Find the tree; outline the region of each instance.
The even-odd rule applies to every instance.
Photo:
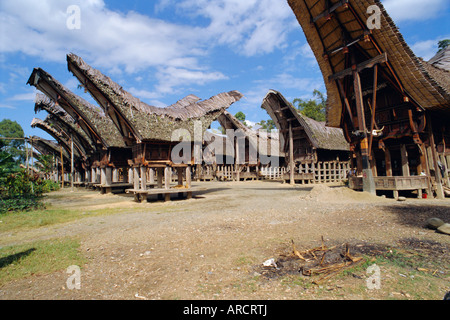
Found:
[[[241,122],[246,126],[251,129],[252,128],[246,120],[246,115],[241,111],[240,111],[235,114],[235,118],[239,120]]]
[[[438,48],[439,48],[438,52],[440,52],[446,49],[450,44],[450,39],[444,39],[446,40],[442,40],[438,42]]]
[[[258,123],[257,124],[261,126],[261,129],[268,130],[266,131],[270,132],[276,128],[275,124],[273,120],[262,120]]]
[[[20,139],[12,140],[0,139],[0,151],[6,152],[11,155],[12,155],[13,159],[20,162],[25,160],[25,154],[23,150],[24,144],[24,132],[21,126],[16,121],[12,121],[8,119],[5,119],[0,122],[0,137],[11,138],[22,138]]]
[[[47,179],[48,178],[50,173],[53,169],[54,165],[53,156],[51,155],[45,155],[41,154],[36,156],[37,160],[38,161],[34,164],[42,171],[45,175]]]
[[[246,115],[242,112],[240,111],[236,113],[235,116],[238,120],[244,123],[246,119]]]
[[[293,104],[301,114],[317,121],[326,121],[326,99],[323,94],[318,90],[314,90],[313,95],[314,98],[307,101],[299,98],[293,99]]]

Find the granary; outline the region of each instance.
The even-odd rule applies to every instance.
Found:
[[[133,153],[129,163],[133,168],[133,188],[127,191],[135,194],[137,200],[144,200],[149,194],[165,194],[165,199],[169,199],[171,193],[187,192],[188,196],[192,194],[191,183],[191,167],[194,163],[195,147],[201,149],[204,133],[211,123],[233,103],[241,99],[242,95],[236,91],[222,93],[203,101],[194,95],[190,95],[170,106],[163,108],[151,106],[134,97],[111,79],[87,64],[79,57],[73,54],[67,55],[68,68],[98,103],[113,122],[121,134],[127,146],[132,147]],[[173,168],[177,171],[178,185],[174,188],[170,186]],[[181,141],[186,147],[182,149],[182,156],[177,151]],[[157,179],[156,188],[147,189],[154,186],[155,170]],[[172,153],[176,154],[179,161],[173,161]]]
[[[36,113],[42,110],[47,111],[48,115],[45,121],[47,122],[60,133],[65,136],[68,141],[73,140],[75,148],[78,150],[79,154],[83,156],[83,160],[92,155],[95,151],[95,146],[93,143],[82,129],[76,122],[67,112],[45,95],[37,93],[35,100],[35,111]]]
[[[289,179],[292,183],[297,180],[308,182],[323,182],[331,180],[340,180],[346,177],[346,171],[348,171],[349,151],[349,145],[345,138],[341,129],[337,128],[327,127],[325,123],[316,121],[301,114],[297,110],[280,92],[271,89],[264,98],[261,107],[266,110],[274,122],[279,132],[281,143],[281,151],[285,156],[285,161],[284,166],[288,166],[289,170],[288,176],[284,179]],[[325,170],[325,173],[319,172]]]
[[[55,171],[51,173],[51,179],[57,183],[60,179],[64,182],[64,180],[69,181],[60,177],[65,175],[60,175],[60,173],[66,173],[66,168],[70,168],[71,156],[66,150],[55,141],[47,140],[37,136],[34,136],[27,140],[35,150],[36,149],[40,154],[45,155],[51,155],[55,160]]]
[[[109,117],[98,107],[93,105],[71,92],[44,70],[39,68],[34,69],[27,83],[42,91],[45,95],[38,94],[36,98],[35,111],[46,110],[53,119],[53,123],[63,125],[65,122],[65,128],[61,128],[59,135],[65,137],[66,141],[71,141],[66,135],[72,135],[75,146],[75,152],[83,148],[85,152],[82,164],[84,175],[79,167],[77,183],[83,183],[91,187],[95,186],[100,187],[102,191],[110,191],[114,188],[122,188],[129,187],[128,174],[128,161],[131,157],[131,148],[127,147],[120,134]]]
[[[353,153],[353,162],[357,172],[350,180],[350,187],[374,193],[378,190],[392,190],[396,197],[401,190],[417,190],[419,198],[424,189],[435,193],[439,198],[443,197],[443,172],[437,169],[444,164],[439,161],[438,152],[447,156],[446,138],[450,112],[450,90],[448,84],[448,74],[437,65],[431,65],[416,57],[405,41],[379,0],[287,0],[296,16],[316,57],[324,78],[328,98],[327,109],[327,126],[341,127]]]
[[[218,117],[218,121],[227,134],[223,137],[226,139],[225,147],[226,146],[225,154],[232,159],[232,164],[233,168],[231,172],[226,168],[229,167],[229,163],[219,166],[217,174],[219,178],[224,177],[237,181],[244,180],[254,180],[259,179],[261,166],[267,165],[280,162],[279,145],[278,136],[262,131],[252,130],[230,113],[226,111]]]
[[[70,158],[70,166],[66,166],[66,171],[70,172],[70,181],[73,183],[72,177],[75,175],[80,176],[74,172],[80,172],[82,169],[82,164],[86,159],[86,155],[83,151],[78,148],[74,147],[74,134],[69,135],[61,130],[61,124],[47,117],[45,120],[34,118],[31,123],[31,128],[39,128],[46,132],[54,138],[57,142],[61,148],[63,148]]]

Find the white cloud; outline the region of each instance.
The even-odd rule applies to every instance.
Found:
[[[450,34],[448,34],[448,35],[440,37],[436,39],[420,41],[415,43],[410,46],[416,56],[423,58],[426,61],[430,60],[431,58],[435,56],[438,51],[438,42],[441,40],[450,38]]]
[[[191,16],[206,18],[207,23],[199,26],[160,20],[131,11],[126,13],[110,10],[102,0],[83,1],[79,0],[18,0],[0,2],[0,30],[2,30],[2,40],[0,44],[0,54],[19,53],[36,57],[43,61],[64,63],[66,53],[73,52],[81,56],[90,64],[106,74],[119,75],[147,72],[160,82],[154,87],[159,94],[172,93],[181,86],[187,87],[191,84],[202,85],[215,81],[228,79],[228,76],[204,64],[205,58],[215,47],[224,45],[230,47],[239,54],[250,56],[271,52],[275,49],[286,46],[287,33],[298,26],[290,9],[284,0],[213,0],[185,0],[181,1],[161,0],[154,5],[154,12],[174,9],[184,17]],[[69,30],[66,24],[68,17],[67,9],[71,4],[80,6],[81,29]],[[145,97],[148,93],[141,92]]]
[[[280,0],[249,0],[245,1],[239,0],[183,0],[178,6],[194,15],[205,17],[210,21],[209,25],[204,29],[210,40],[220,45],[227,45],[233,47],[235,51],[241,53],[246,56],[251,56],[271,52],[276,48],[281,48],[286,45],[287,33],[299,25],[293,23],[295,19],[286,1]]]
[[[0,104],[0,109],[13,109],[11,110],[16,109],[16,107],[8,105],[2,104]]]
[[[8,98],[7,100],[12,101],[30,101],[34,102],[35,100],[36,95],[37,91],[35,90],[33,90],[33,92],[26,93],[16,94]]]
[[[317,89],[325,93],[322,78],[298,78],[286,73],[281,73],[269,79],[265,79],[255,80],[253,86],[244,93],[244,97],[241,101],[241,105],[243,109],[248,110],[258,108],[260,107],[263,99],[270,89],[277,90],[285,90],[291,92],[296,92],[294,97],[285,96],[286,99],[291,100],[295,98],[307,96],[311,98],[314,90]]]
[[[383,4],[391,18],[396,22],[401,21],[421,21],[433,18],[438,15],[445,11],[445,9],[448,5],[448,0],[429,0],[425,1],[421,0],[384,0]]]
[[[195,84],[198,85],[203,85],[208,82],[228,79],[229,78],[220,72],[208,72],[200,70],[190,70],[183,68],[169,67],[167,68],[160,68],[158,73],[155,77],[159,80],[159,84],[156,87],[157,91],[163,94],[171,94],[176,93],[174,88],[181,86],[185,88]]]

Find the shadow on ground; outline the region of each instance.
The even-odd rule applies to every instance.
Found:
[[[0,259],[0,269],[5,267],[16,262],[22,258],[27,256],[29,255],[37,249],[34,248],[32,248],[25,251],[11,255],[1,258]]]
[[[408,205],[407,204],[400,206],[388,206],[386,209],[393,213],[397,215],[398,222],[403,225],[417,227],[425,227],[426,221],[430,218],[435,217],[440,219],[445,222],[450,223],[450,206],[441,206],[413,205],[415,204]]]

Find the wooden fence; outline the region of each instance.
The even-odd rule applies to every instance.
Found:
[[[310,177],[313,179],[307,179],[309,183],[323,183],[340,182],[346,179],[348,172],[350,169],[350,162],[345,162],[332,161],[330,162],[306,163],[300,164],[295,169],[295,180],[305,180],[301,178],[297,179],[297,177]],[[272,180],[289,180],[289,168],[283,167],[262,167],[260,170],[260,175],[263,179]]]

